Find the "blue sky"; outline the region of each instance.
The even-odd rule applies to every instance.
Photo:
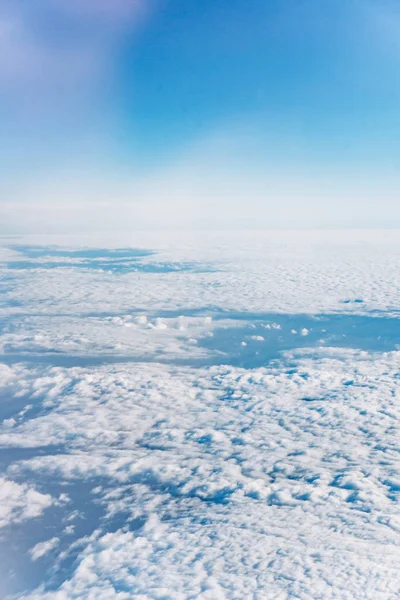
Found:
[[[46,0],[13,2],[2,0],[0,7],[0,114],[3,134],[0,140],[0,215],[3,231],[37,231],[136,228],[207,227],[362,227],[400,225],[398,160],[400,147],[399,97],[400,93],[400,8],[390,0],[263,0],[201,0]]]

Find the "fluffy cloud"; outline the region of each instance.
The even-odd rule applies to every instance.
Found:
[[[209,309],[267,313],[316,313],[342,311],[369,314],[374,310],[389,311],[400,304],[400,291],[396,283],[400,276],[400,253],[398,231],[385,231],[307,232],[250,232],[241,234],[240,241],[236,232],[228,233],[151,234],[136,232],[111,238],[112,244],[157,249],[158,253],[147,259],[149,263],[182,263],[193,262],[199,266],[199,270],[157,274],[138,272],[120,274],[93,270],[71,269],[30,269],[13,272],[13,286],[5,286],[3,314],[24,313],[27,307],[34,307],[34,313],[51,314],[117,313],[129,316],[132,309],[146,311],[177,311],[204,308]],[[98,246],[100,242],[110,243],[110,237],[88,236],[85,242],[90,246]],[[68,243],[68,238],[53,236],[50,243]],[[5,277],[10,275],[6,260],[0,267]],[[23,256],[15,254],[15,260],[27,260]],[[363,299],[363,303],[353,303],[354,299]],[[38,237],[34,241],[42,243],[42,238]]]
[[[26,419],[0,438],[2,444],[58,443],[65,449],[61,453],[39,456],[12,464],[9,474],[68,482],[103,481],[92,491],[93,502],[103,506],[109,519],[123,514],[126,526],[106,535],[101,527],[82,543],[77,566],[71,578],[60,586],[58,598],[129,598],[129,594],[145,598],[158,598],[173,589],[178,597],[230,598],[263,595],[267,589],[278,598],[289,595],[317,599],[339,596],[353,598],[385,598],[396,592],[397,546],[400,518],[396,503],[397,473],[395,462],[400,423],[397,406],[399,353],[375,356],[353,351],[329,350],[309,356],[290,356],[291,368],[280,366],[251,370],[223,367],[199,370],[166,366],[136,365],[85,370],[49,370],[40,378],[32,378],[36,392],[46,391],[46,413]],[[51,598],[43,586],[31,598]],[[58,392],[48,395],[53,383]]]
[[[49,494],[42,494],[38,492],[33,488],[25,484],[19,484],[1,476],[0,481],[0,529],[13,523],[19,523],[26,520],[35,518],[40,516],[46,509],[52,505],[53,501]]]
[[[378,352],[376,346],[395,348],[397,325],[394,312],[399,301],[396,279],[398,239],[394,234],[327,234],[302,234],[298,238],[262,234],[230,238],[217,234],[204,238],[181,238],[180,249],[162,236],[124,240],[124,245],[158,249],[158,253],[142,256],[143,263],[208,263],[215,269],[162,272],[108,272],[97,268],[82,270],[78,257],[65,250],[70,267],[12,269],[9,260],[38,261],[39,248],[33,258],[5,250],[0,287],[4,304],[0,339],[8,366],[0,364],[0,444],[2,501],[0,551],[6,548],[15,577],[5,571],[3,589],[18,581],[18,591],[28,600],[111,600],[178,598],[273,598],[381,600],[398,597],[398,536],[400,531],[398,449],[400,430],[400,351]],[[268,348],[278,345],[288,339],[293,349],[268,361]],[[248,368],[236,366],[237,351],[249,356]],[[127,349],[143,360],[119,363]],[[16,364],[11,351],[25,353],[26,365]],[[194,363],[204,353],[217,364]],[[317,311],[334,309],[343,313],[324,317]],[[392,318],[374,318],[376,307]],[[60,258],[46,255],[44,263]],[[32,581],[24,576],[34,569]],[[61,362],[72,358],[70,368]]]
[[[207,354],[206,350],[197,346],[197,338],[212,336],[214,324],[205,317],[180,317],[166,318],[126,315],[111,317],[89,317],[83,321],[78,318],[53,318],[50,323],[47,317],[24,318],[12,333],[4,333],[0,338],[0,348],[9,353],[62,353],[66,356],[102,356],[125,357],[141,359],[178,359],[185,360],[206,358]],[[227,327],[230,323],[229,319],[218,321],[218,327]]]

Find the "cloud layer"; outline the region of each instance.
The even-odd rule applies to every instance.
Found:
[[[37,600],[153,600],[168,597],[236,600],[297,597],[303,600],[387,600],[398,596],[399,474],[398,468],[400,352],[395,349],[399,300],[396,275],[399,237],[381,233],[315,234],[203,235],[202,244],[193,236],[137,237],[133,248],[117,251],[105,246],[101,252],[71,239],[67,245],[13,245],[9,239],[1,252],[0,409],[0,561],[5,565],[0,587],[2,596]],[[208,268],[146,272],[148,265],[182,265],[194,263]],[[106,270],[105,263],[126,258],[144,270]],[[250,352],[248,366],[236,366],[237,351]],[[277,352],[290,337],[292,350]],[[267,351],[271,344],[277,347],[272,362]],[[392,351],[385,351],[385,335]]]
[[[329,597],[384,598],[396,593],[397,541],[400,524],[396,501],[398,481],[396,457],[399,418],[396,405],[399,353],[380,356],[339,351],[292,359],[290,370],[282,364],[274,368],[246,370],[225,367],[198,370],[142,365],[86,370],[49,370],[41,376],[27,369],[22,377],[28,387],[34,386],[36,398],[45,398],[45,414],[28,416],[1,437],[0,442],[20,446],[58,444],[64,451],[21,461],[10,466],[10,476],[63,482],[66,491],[72,483],[92,481],[92,502],[103,505],[110,523],[123,516],[124,525],[106,534],[100,525],[82,544],[72,576],[59,587],[58,596],[41,588],[31,598],[129,598],[132,593],[142,598],[157,598],[173,589],[178,597],[234,598],[269,593],[282,598],[290,594],[313,600]],[[33,558],[48,549],[48,539],[31,551]],[[67,535],[60,545],[60,562],[68,555]],[[64,524],[73,508],[66,504]]]

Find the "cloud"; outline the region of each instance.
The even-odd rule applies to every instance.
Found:
[[[197,346],[197,338],[212,335],[213,324],[208,322],[204,317],[150,318],[126,315],[100,318],[92,317],[83,322],[78,318],[53,318],[49,324],[48,315],[31,319],[23,319],[13,333],[5,333],[0,336],[0,351],[20,354],[59,352],[66,356],[81,355],[102,356],[111,354],[116,357],[127,357],[140,359],[163,360],[179,359],[183,360],[207,358],[208,352],[203,348]],[[230,323],[229,319],[218,320],[218,327],[227,327]],[[71,263],[71,269],[75,266]],[[179,271],[169,271],[175,273]]]
[[[42,494],[26,484],[20,484],[0,476],[0,528],[3,528],[13,523],[20,523],[27,520],[37,518],[48,508],[53,504],[53,498],[48,494]]]
[[[91,253],[82,239],[63,248],[24,249],[47,262],[66,255],[74,269],[11,269],[3,265],[1,283],[4,321],[0,341],[26,351],[26,365],[0,366],[0,409],[5,409],[0,427],[0,446],[9,466],[2,478],[4,523],[14,522],[13,528],[2,527],[1,543],[14,566],[14,579],[6,568],[2,585],[9,594],[12,585],[28,600],[132,597],[154,599],[174,594],[177,598],[292,597],[324,599],[333,594],[358,600],[395,597],[398,589],[399,480],[396,462],[399,436],[400,353],[312,347],[323,333],[325,339],[369,345],[396,343],[396,320],[364,314],[374,309],[394,308],[399,304],[398,269],[399,238],[396,232],[322,232],[195,235],[187,231],[186,236],[135,234],[115,243],[159,249],[143,261],[210,261],[216,268],[213,272],[109,273],[94,269],[83,272],[77,263]],[[188,345],[192,334],[213,333],[214,350],[228,347],[221,366],[184,366],[170,350],[180,334]],[[244,336],[248,342],[243,352],[263,353],[273,339],[308,345],[268,363],[268,355],[261,356],[263,367],[245,368],[234,366]],[[143,355],[141,361],[114,363],[118,343]],[[201,314],[218,313],[211,321],[194,315],[180,319],[175,315],[201,307]],[[151,352],[170,354],[166,364],[152,362]],[[256,316],[268,307],[291,315]],[[83,364],[93,351],[100,360],[93,366]],[[307,327],[308,336],[291,335],[293,325],[299,333]],[[363,317],[339,314],[339,310],[363,313]],[[4,360],[18,360],[6,347]],[[29,515],[43,517],[33,524],[25,522]],[[261,332],[264,342],[248,338]],[[40,497],[30,495],[40,483]],[[5,261],[19,258],[15,249]],[[25,583],[30,568],[36,576]],[[345,298],[365,300],[343,304]],[[317,318],[327,310],[335,315]],[[111,365],[103,353],[112,353]],[[71,357],[71,367],[61,362]],[[55,509],[43,511],[50,502]]]
[[[28,242],[58,244],[71,248],[75,244],[85,244],[91,247],[139,247],[159,250],[150,260],[165,263],[191,262],[216,268],[208,272],[178,271],[172,274],[100,272],[94,269],[25,269],[12,271],[13,285],[7,288],[7,263],[11,258],[22,261],[24,257],[14,252],[12,257],[6,254],[3,259],[3,316],[14,317],[14,333],[18,336],[43,334],[42,342],[53,344],[57,338],[57,327],[49,320],[45,328],[39,316],[69,315],[71,319],[90,313],[100,317],[91,323],[101,325],[101,313],[109,313],[129,319],[133,307],[153,318],[161,316],[157,311],[179,311],[195,309],[243,311],[300,314],[332,313],[344,309],[364,314],[370,311],[393,311],[400,303],[400,290],[397,283],[400,278],[398,231],[350,231],[328,231],[282,231],[220,232],[129,232],[125,234],[104,235],[35,237],[27,238]],[[34,307],[37,318],[22,319],[27,307]],[[126,335],[129,330],[115,324],[113,336]],[[362,298],[364,303],[344,304],[345,299]],[[80,323],[75,321],[69,324],[70,330],[79,332]],[[2,334],[12,340],[13,332],[5,330]],[[92,329],[99,341],[103,332]],[[144,339],[139,326],[136,339]],[[109,323],[103,328],[111,333],[112,327]],[[90,332],[90,321],[83,326]],[[65,330],[59,321],[60,333]],[[299,331],[306,324],[299,323]]]
[[[144,364],[69,370],[46,370],[41,378],[31,379],[37,391],[65,382],[68,393],[55,394],[42,416],[28,416],[19,429],[22,434],[30,431],[40,440],[58,439],[64,442],[65,453],[36,457],[15,463],[10,472],[51,482],[101,482],[85,500],[103,506],[111,522],[125,523],[108,532],[108,522],[92,523],[93,533],[80,541],[73,569],[56,590],[46,591],[45,585],[26,597],[31,599],[95,597],[134,597],[158,598],[173,591],[180,598],[194,597],[217,598],[273,593],[277,597],[327,598],[333,588],[339,595],[362,599],[367,588],[370,599],[395,595],[397,582],[399,515],[395,498],[398,482],[394,465],[400,419],[397,406],[399,353],[377,355],[337,349],[290,357],[290,370],[283,365],[250,370],[224,366],[207,370]]]
[[[60,539],[56,537],[48,540],[37,544],[29,551],[32,561],[36,562],[40,558],[48,554],[56,548],[60,542]]]

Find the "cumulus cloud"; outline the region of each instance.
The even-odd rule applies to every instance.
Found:
[[[15,315],[25,312],[25,305],[35,306],[35,313],[44,316],[59,313],[77,315],[84,313],[116,313],[128,318],[132,313],[132,307],[157,317],[159,311],[203,308],[212,311],[213,307],[222,307],[226,310],[266,313],[304,313],[311,314],[343,310],[365,314],[372,310],[389,311],[400,303],[400,289],[396,283],[400,277],[400,255],[397,231],[350,231],[337,232],[328,231],[282,232],[250,232],[245,234],[213,232],[203,233],[154,233],[138,232],[108,237],[99,235],[83,237],[84,243],[92,247],[112,243],[113,247],[130,246],[159,250],[149,261],[178,263],[191,262],[211,268],[207,271],[181,271],[155,274],[143,272],[118,274],[87,269],[31,269],[13,270],[13,285],[6,287],[3,298],[5,302],[3,315]],[[47,237],[51,244],[77,244],[77,237]],[[9,272],[7,255],[1,267],[5,276]],[[39,236],[26,240],[43,245],[43,239]],[[364,299],[362,303],[343,303],[350,298]],[[25,257],[15,252],[13,258],[20,261]],[[16,322],[16,333],[24,329]],[[28,323],[35,324],[32,317]],[[48,322],[49,331],[53,328]]]
[[[42,494],[26,484],[19,484],[7,478],[1,477],[0,480],[0,529],[13,523],[19,523],[26,520],[38,517],[48,508],[53,504],[53,500],[49,494]]]
[[[206,350],[196,345],[196,337],[203,338],[212,334],[213,324],[206,322],[204,317],[145,318],[145,322],[141,322],[139,317],[128,315],[100,318],[90,317],[83,324],[80,318],[62,319],[53,318],[49,324],[47,317],[28,319],[23,319],[16,331],[0,335],[0,349],[12,353],[46,353],[60,352],[67,356],[100,356],[110,354],[116,357],[127,357],[141,359],[197,359],[208,356]],[[227,327],[231,324],[229,318],[218,322],[218,327]]]
[[[103,505],[109,516],[124,515],[125,527],[110,533],[97,529],[92,536],[80,542],[79,557],[71,577],[50,593],[45,585],[27,598],[47,598],[112,597],[119,591],[153,599],[174,590],[178,596],[231,597],[270,593],[323,599],[334,589],[336,593],[362,599],[365,589],[371,590],[370,599],[396,593],[397,541],[400,524],[395,497],[397,490],[395,460],[399,423],[397,402],[399,353],[380,356],[340,350],[292,358],[290,370],[282,365],[254,370],[220,367],[209,370],[142,365],[83,370],[48,372],[34,383],[36,388],[59,383],[61,373],[69,393],[54,396],[44,415],[27,421],[10,434],[23,445],[31,434],[44,441],[58,438],[65,446],[64,454],[37,457],[14,464],[11,472],[53,480],[83,482],[101,478],[102,484],[92,491],[94,501]]]
[[[19,595],[31,600],[154,599],[174,594],[178,598],[294,597],[317,600],[335,597],[363,600],[385,599],[398,596],[399,475],[397,466],[399,434],[400,351],[357,350],[365,338],[373,346],[385,325],[395,332],[398,321],[377,318],[376,307],[387,316],[399,302],[396,270],[399,241],[395,233],[298,234],[220,235],[203,238],[137,235],[117,242],[159,251],[142,256],[144,262],[196,261],[216,267],[207,272],[112,273],[90,268],[83,274],[78,261],[94,252],[82,241],[75,256],[73,239],[63,248],[26,248],[26,261],[53,261],[66,254],[70,267],[12,269],[8,262],[21,259],[23,248],[5,251],[0,286],[5,305],[0,339],[8,366],[0,366],[0,446],[7,463],[0,481],[0,543],[14,559],[14,579],[5,571],[3,587],[17,581]],[[195,337],[209,334],[218,354],[221,338],[227,344],[212,366],[180,363]],[[236,351],[261,355],[273,338],[277,347],[281,338],[290,340],[293,348],[270,363],[267,355],[247,368],[235,366]],[[355,336],[355,348],[331,347],[319,348],[319,334],[328,340],[333,322],[339,325],[335,333]],[[142,361],[109,364],[103,352],[117,353],[127,348],[142,352]],[[12,364],[17,358],[9,353],[11,343],[34,363]],[[151,361],[151,352],[169,355],[165,365]],[[101,359],[94,367],[84,363],[93,350]],[[25,573],[34,568],[36,578],[23,589]],[[76,352],[81,357],[69,367],[61,362]],[[291,314],[255,315],[266,308]],[[41,517],[36,527],[27,527],[26,520]],[[359,317],[363,325],[363,336],[353,326]],[[376,322],[371,340],[364,328]],[[175,354],[179,337],[185,341]]]

